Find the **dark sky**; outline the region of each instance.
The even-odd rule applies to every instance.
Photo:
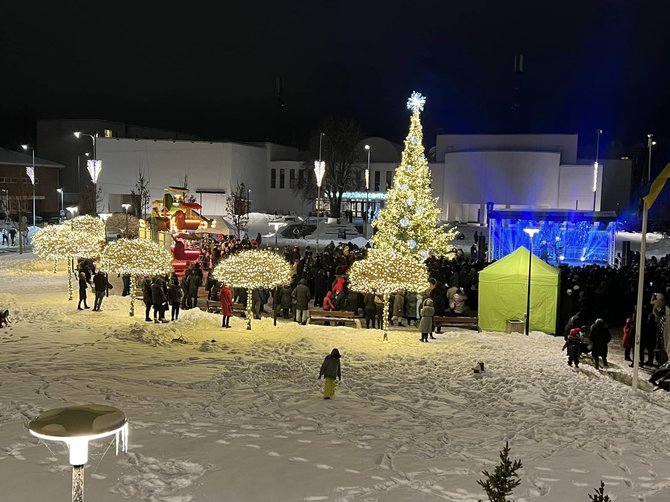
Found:
[[[626,146],[644,142],[648,131],[656,133],[660,145],[670,143],[670,38],[667,26],[670,10],[665,0],[454,1],[304,0],[269,1],[163,2],[137,0],[132,2],[50,1],[5,2],[0,17],[0,44],[3,60],[0,82],[0,145],[31,138],[35,118],[103,118],[194,133],[210,139],[305,141],[308,130],[316,128],[319,120],[329,115],[355,117],[368,133],[400,141],[409,127],[405,101],[413,89],[429,98],[423,115],[427,146],[431,146],[437,128],[453,133],[579,132],[583,149],[595,143],[595,129],[603,128],[602,146],[618,141]],[[516,53],[524,53],[524,74],[515,76],[512,64]],[[280,109],[276,91],[276,77],[282,77],[284,109]]]

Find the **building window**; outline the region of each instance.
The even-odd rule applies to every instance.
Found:
[[[298,187],[301,188],[305,186],[305,170],[301,169],[298,172]]]
[[[285,188],[285,169],[280,169],[279,180],[279,188],[281,189]]]
[[[290,169],[289,178],[289,188],[293,189],[296,188],[296,180],[295,169]]]
[[[374,178],[374,191],[380,191],[380,171],[375,171]]]
[[[276,188],[276,169],[272,168],[274,169],[271,169],[271,188]]]
[[[394,172],[392,171],[386,171],[386,189],[387,191],[391,188],[393,177]]]

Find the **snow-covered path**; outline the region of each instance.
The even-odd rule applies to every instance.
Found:
[[[238,318],[229,330],[219,329],[219,317],[198,311],[185,311],[177,323],[158,325],[127,317],[128,300],[114,295],[104,300],[102,313],[76,311],[76,302],[67,302],[65,275],[51,275],[49,263],[3,257],[0,261],[3,282],[0,304],[12,310],[13,326],[0,330],[0,477],[4,501],[69,500],[70,471],[64,446],[35,441],[26,430],[27,421],[46,408],[96,401],[122,408],[130,418],[130,451],[117,457],[107,441],[92,445],[86,483],[87,499],[103,502],[123,500],[167,502],[226,501],[474,501],[484,496],[476,481],[497,462],[499,449],[509,440],[513,457],[523,460],[523,483],[514,493],[518,501],[585,500],[602,478],[614,500],[665,501],[670,484],[670,429],[667,392],[634,392],[624,382],[630,379],[630,369],[617,359],[606,373],[584,363],[578,371],[567,366],[561,350],[562,340],[537,333],[530,336],[456,331],[438,335],[438,340],[422,345],[416,332],[392,330],[389,343],[381,342],[380,331],[281,323],[274,328],[270,319],[255,321],[251,333]],[[317,377],[322,358],[335,346],[342,352],[343,379],[333,400],[323,401]],[[487,372],[476,376],[471,369],[477,361],[485,361]]]

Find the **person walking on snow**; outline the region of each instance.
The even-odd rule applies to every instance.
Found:
[[[88,309],[89,307],[86,302],[87,298],[87,292],[88,284],[84,272],[79,272],[78,280],[79,288],[79,297],[78,310],[83,310],[81,306],[82,300],[84,304],[84,309]]]
[[[595,368],[599,370],[599,357],[602,357],[603,367],[608,367],[607,359],[608,351],[608,344],[611,340],[611,334],[603,319],[598,318],[591,327],[590,335],[593,346],[592,353]]]
[[[421,342],[428,342],[428,337],[434,339],[432,334],[433,324],[433,317],[435,314],[435,310],[433,306],[433,301],[429,298],[425,300],[424,305],[421,309],[421,317],[418,326],[418,328],[421,333]]]
[[[575,368],[579,368],[579,360],[581,348],[581,333],[580,328],[572,328],[569,333],[562,350],[565,350],[567,347],[568,361],[568,365],[572,366],[574,362]]]
[[[223,283],[221,287],[220,294],[221,309],[222,319],[222,328],[230,328],[229,320],[232,315],[232,309],[233,301],[232,294],[230,288]]]
[[[341,380],[341,373],[340,360],[341,356],[337,348],[334,348],[329,355],[326,356],[321,367],[318,379],[319,379],[323,376],[325,380],[323,393],[324,399],[329,399],[334,396],[336,383],[335,379]]]

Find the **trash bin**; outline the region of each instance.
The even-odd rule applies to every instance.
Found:
[[[507,320],[507,326],[506,333],[525,333],[525,321],[516,319],[512,320]]]

